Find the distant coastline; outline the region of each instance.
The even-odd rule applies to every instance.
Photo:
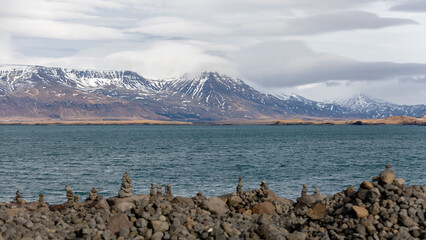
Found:
[[[171,121],[167,121],[145,120],[104,120],[106,121],[100,120],[61,120],[57,121],[51,120],[34,120],[18,121],[14,120],[6,121],[0,121],[0,125],[20,125],[24,126],[47,125],[67,125],[65,126],[72,125],[193,125],[189,122]]]
[[[118,119],[98,120],[62,120],[40,119],[21,119],[17,120],[11,119],[0,119],[0,125],[417,125],[426,126],[426,118],[416,118],[404,116],[395,116],[382,119],[353,119],[349,120],[317,119],[293,119],[271,120],[245,120],[225,121],[203,122],[164,121],[150,120],[122,120]]]
[[[299,119],[285,120],[278,120],[273,122],[273,125],[419,125],[426,126],[426,118],[424,117],[420,119],[411,117],[403,116],[394,116],[383,119],[370,119],[348,120],[303,120]]]

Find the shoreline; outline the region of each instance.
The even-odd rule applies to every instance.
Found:
[[[406,186],[403,179],[396,177],[390,165],[386,165],[385,169],[377,176],[358,184],[359,187],[350,186],[340,192],[329,196],[322,194],[316,188],[314,194],[309,195],[305,184],[302,188],[301,195],[294,201],[278,196],[262,181],[259,188],[251,190],[243,190],[243,180],[239,178],[236,191],[225,195],[206,198],[200,191],[193,198],[173,196],[171,184],[165,186],[152,184],[150,194],[135,194],[128,171],[123,175],[121,187],[117,196],[105,198],[93,187],[86,200],[80,200],[67,185],[64,192],[67,198],[67,203],[50,205],[44,201],[44,195],[40,194],[38,202],[26,203],[18,190],[13,202],[0,202],[0,239],[30,238],[35,239],[145,239],[159,240],[166,239],[332,239],[426,239],[426,186]]]
[[[42,126],[57,125],[62,126],[85,125],[193,125],[189,122],[169,121],[165,121],[145,120],[118,120],[114,121],[108,120],[104,121],[100,120],[86,121],[75,120],[65,121],[55,121],[48,120],[44,121],[0,121],[0,126],[4,125],[25,126],[34,126],[38,125]]]
[[[53,120],[49,119],[43,120],[30,119],[24,120],[0,120],[0,126],[5,125],[22,125],[26,126],[47,125],[63,125],[67,126],[76,125],[413,125],[426,126],[426,117],[420,118],[422,119],[403,116],[395,116],[382,119],[361,119],[341,120],[319,119],[294,119],[272,120],[264,120],[230,121],[200,122],[168,121],[146,120]]]

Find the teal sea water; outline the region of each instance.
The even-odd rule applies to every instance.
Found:
[[[306,183],[310,193],[317,186],[322,193],[330,194],[338,192],[350,185],[358,186],[361,182],[379,174],[387,163],[392,165],[397,177],[403,177],[409,185],[426,185],[426,127],[414,126],[0,126],[0,201],[12,201],[18,188],[26,201],[37,201],[39,192],[45,194],[46,201],[53,203],[65,202],[65,183],[84,200],[92,187],[97,187],[101,195],[108,196],[116,195],[120,187],[122,174],[129,169],[133,185],[134,193],[149,193],[150,183],[172,184],[173,195],[193,196],[200,190],[207,196],[219,195],[235,191],[239,175],[243,177],[244,189],[257,188],[262,180],[266,180],[269,187],[281,196],[294,199],[300,195],[302,184]]]

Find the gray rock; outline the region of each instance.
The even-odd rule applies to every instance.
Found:
[[[306,240],[307,238],[307,237],[306,233],[298,232],[294,232],[289,234],[285,237],[289,240]],[[284,237],[283,239],[285,239]]]
[[[120,228],[119,236],[122,237],[127,238],[129,236],[130,232],[130,231],[131,230],[127,229],[122,228],[121,230]]]
[[[164,232],[168,230],[169,228],[169,224],[167,222],[154,220],[150,222],[151,225],[154,231],[154,233],[159,232]]]
[[[399,231],[394,239],[399,240],[414,240],[414,239],[410,234],[407,228],[403,227],[402,226],[399,230]]]
[[[373,188],[369,190],[368,190],[366,198],[368,201],[373,202],[380,200],[381,195],[379,190],[377,188]]]
[[[10,219],[10,217],[8,213],[4,211],[0,211],[0,220],[4,221],[5,222]]]
[[[120,232],[121,229],[130,229],[131,226],[133,226],[133,223],[129,221],[128,216],[125,214],[120,213],[113,216],[108,222],[108,224],[107,229],[111,231],[111,232],[115,234]]]
[[[364,236],[367,234],[366,228],[362,225],[357,225],[356,228],[356,232],[361,235]]]
[[[415,225],[416,224],[413,219],[407,216],[403,216],[401,219],[401,223],[405,226],[407,227],[411,227]]]
[[[153,234],[151,238],[151,240],[161,240],[163,238],[164,234],[163,232],[157,232]]]
[[[369,190],[362,188],[360,188],[357,192],[357,197],[362,200],[365,200],[367,196],[367,194]]]
[[[85,235],[91,235],[93,232],[93,230],[89,228],[83,228],[82,230],[82,234]]]
[[[207,210],[214,214],[219,215],[223,215],[229,212],[229,209],[225,202],[220,198],[218,197],[212,197],[208,199],[203,201],[202,200],[201,206],[202,208]]]

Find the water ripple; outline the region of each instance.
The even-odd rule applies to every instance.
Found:
[[[306,183],[311,193],[316,186],[324,193],[329,194],[337,192],[350,185],[357,184],[378,174],[387,163],[393,164],[396,175],[405,179],[408,184],[423,185],[426,181],[426,147],[426,128],[417,126],[0,126],[0,201],[9,201],[13,199],[16,189],[20,189],[23,197],[29,201],[36,201],[39,193],[46,194],[45,199],[52,204],[66,201],[64,187],[66,183],[84,200],[92,187],[97,187],[100,193],[106,196],[116,195],[119,188],[122,174],[129,169],[135,192],[142,193],[149,193],[150,183],[173,184],[174,195],[191,196],[202,190],[206,196],[225,194],[235,190],[239,175],[243,177],[244,189],[257,188],[262,180],[266,180],[269,186],[281,196],[294,199],[300,194],[302,184]]]

